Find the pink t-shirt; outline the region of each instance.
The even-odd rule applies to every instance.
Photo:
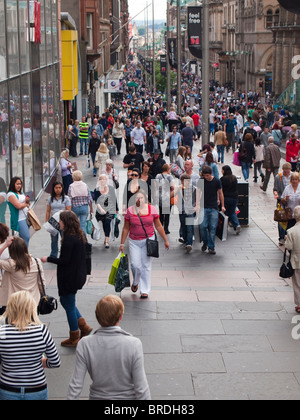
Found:
[[[125,216],[125,220],[130,222],[130,228],[129,235],[130,239],[137,240],[141,240],[146,239],[146,235],[142,226],[139,217],[135,213],[135,208],[136,207],[132,206],[127,209],[127,212]],[[155,231],[153,223],[154,223],[154,220],[159,218],[159,214],[154,206],[148,205],[148,215],[141,215],[142,222],[147,233],[148,237],[152,237],[154,235]]]

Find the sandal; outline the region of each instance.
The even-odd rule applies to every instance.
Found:
[[[134,293],[136,293],[138,289],[138,285],[132,285],[131,287],[131,291]]]
[[[146,294],[141,294],[140,298],[143,299],[147,299],[148,297],[148,295]]]
[[[299,313],[300,313],[300,307],[298,306],[296,306],[295,309],[296,312]]]

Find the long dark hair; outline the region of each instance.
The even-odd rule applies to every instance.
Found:
[[[229,165],[224,165],[222,168],[223,171],[223,175],[224,177],[227,176],[229,177],[231,182],[235,181],[236,178],[235,175],[233,175],[231,168]]]
[[[62,211],[60,214],[60,220],[63,222],[64,226],[62,242],[65,236],[73,236],[77,237],[84,243],[86,243],[86,237],[82,229],[81,228],[79,220],[77,216],[74,212],[70,211]]]
[[[52,186],[51,197],[51,201],[52,203],[55,197],[56,197],[55,188],[57,185],[61,185],[62,189],[61,198],[62,196],[62,202],[64,201],[65,197],[65,193],[63,184],[61,182],[55,181],[57,182],[54,182]]]
[[[16,188],[15,190],[15,185],[18,180],[20,180],[22,184],[22,188],[23,186],[23,182],[21,178],[16,176],[12,178],[9,185],[7,193],[8,192],[12,192],[17,193]]]
[[[30,264],[31,260],[30,256],[28,252],[28,248],[25,242],[21,237],[15,236],[10,246],[9,245],[9,250],[10,258],[11,258],[15,261],[16,267],[16,271],[22,270],[26,275],[30,269]]]

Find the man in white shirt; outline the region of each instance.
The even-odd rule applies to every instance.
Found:
[[[131,135],[131,140],[135,147],[137,152],[142,154],[143,152],[143,145],[146,144],[146,133],[144,129],[141,125],[141,123],[142,122],[138,121],[136,127],[132,130]]]

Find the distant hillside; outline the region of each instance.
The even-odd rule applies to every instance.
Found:
[[[165,26],[165,20],[155,20],[155,28],[156,30],[161,28]],[[145,21],[143,20],[134,20],[132,21],[136,23],[137,28],[140,27],[144,27],[145,25]],[[152,26],[152,19],[149,19],[149,26],[153,27]]]

